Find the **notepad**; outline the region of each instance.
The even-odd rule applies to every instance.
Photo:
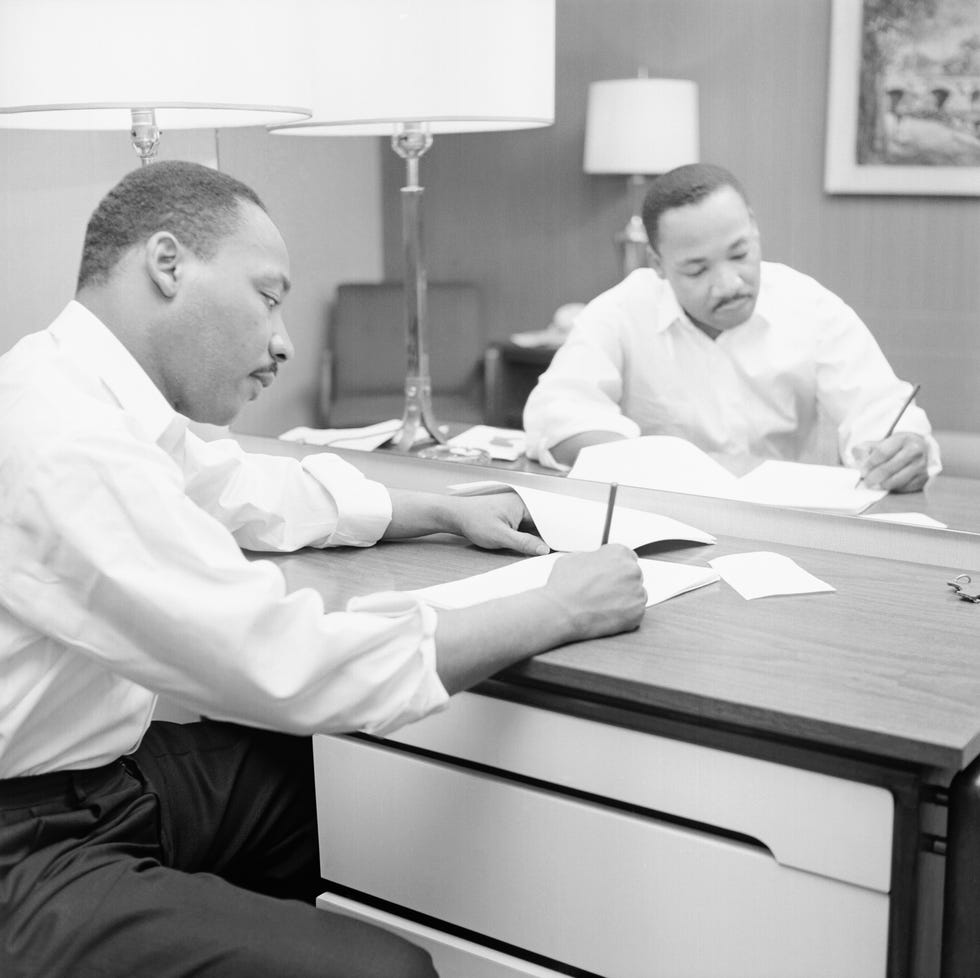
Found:
[[[473,484],[459,484],[448,487],[453,494],[467,495],[514,491],[521,496],[542,540],[554,551],[584,551],[597,549],[601,544],[605,518],[606,501],[585,500],[557,493],[494,481],[483,481]],[[675,540],[713,545],[715,538],[711,534],[669,517],[616,505],[610,526],[609,542],[622,544],[635,550],[644,545]]]
[[[857,486],[858,472],[846,467],[768,460],[738,479],[701,449],[684,439],[673,436],[646,436],[589,446],[582,448],[568,477],[638,486],[645,488],[694,494],[789,508],[814,509],[855,516],[885,496],[887,491]]]
[[[449,609],[465,607],[491,599],[522,593],[544,585],[561,554],[553,553],[541,556],[525,558],[488,572],[410,592],[435,607]],[[675,563],[641,557],[638,561],[647,595],[647,607],[675,596],[718,581],[719,574],[710,567]]]

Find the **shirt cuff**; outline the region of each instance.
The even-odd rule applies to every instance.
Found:
[[[305,456],[301,461],[302,467],[327,490],[333,499],[337,513],[336,526],[328,536],[317,542],[313,546],[371,546],[379,540],[389,525],[392,517],[392,506],[389,493],[383,485],[367,478],[356,467],[328,451]]]
[[[415,597],[404,592],[389,591],[354,597],[347,602],[347,612],[366,613],[392,618],[398,618],[418,614],[422,622],[422,636],[418,646],[420,661],[419,682],[398,709],[390,717],[364,726],[363,732],[380,736],[392,732],[402,726],[445,708],[450,698],[437,672],[435,641],[437,614],[432,607]]]

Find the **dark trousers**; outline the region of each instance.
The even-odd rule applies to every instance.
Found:
[[[191,724],[153,723],[136,754],[97,770],[0,780],[0,974],[5,978],[256,978],[260,976],[336,978],[434,978],[427,953],[377,927],[316,909],[311,902],[322,887],[319,879],[310,740],[207,721]]]

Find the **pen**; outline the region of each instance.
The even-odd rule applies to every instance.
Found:
[[[912,391],[902,406],[895,418],[892,422],[885,436],[886,439],[892,435],[899,421],[919,391],[922,384],[916,384]]]
[[[618,486],[614,481],[610,486],[605,518],[605,522],[603,530],[601,544],[604,545],[608,543],[610,529],[616,495]]]
[[[921,388],[921,384],[916,384],[896,415],[885,435],[883,440],[889,438],[894,432],[897,425],[907,409]],[[861,486],[865,476],[860,476],[856,484],[855,488]]]

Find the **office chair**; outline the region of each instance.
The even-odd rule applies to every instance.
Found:
[[[406,366],[404,292],[400,282],[346,283],[339,285],[329,324],[321,379],[319,424],[324,427],[356,427],[403,416]],[[427,339],[434,415],[438,422],[484,423],[484,388],[483,369],[485,346],[478,290],[470,283],[434,282],[427,285],[428,323]]]

